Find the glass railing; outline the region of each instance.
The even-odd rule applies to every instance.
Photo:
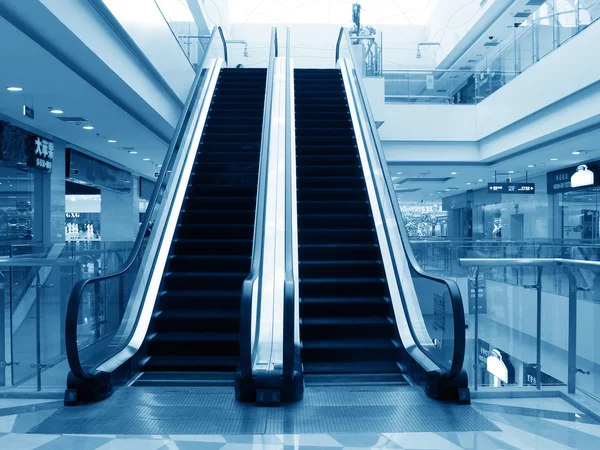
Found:
[[[48,245],[20,245],[10,246],[9,255],[0,256],[0,298],[3,302],[0,311],[0,321],[2,325],[0,354],[0,387],[43,391],[63,389],[68,367],[66,360],[66,348],[63,330],[68,296],[76,282],[116,270],[120,267],[132,248],[133,242],[94,242],[87,245],[60,244]],[[95,339],[101,339],[111,333],[118,318],[109,312],[120,310],[112,304],[122,304],[123,300],[111,285],[88,293],[81,305],[80,320],[77,324],[83,348]]]
[[[436,70],[404,70],[384,71],[385,87],[385,103],[417,103],[440,104],[476,104],[490,95],[515,77],[519,73],[512,71],[485,71]]]
[[[206,34],[200,35],[192,13],[187,3],[176,0],[150,0],[154,1],[165,21],[168,25],[174,37],[177,41],[182,51],[192,66],[197,70],[199,64],[202,60],[204,54],[208,46],[208,42],[210,38],[210,34]]]
[[[430,273],[440,276],[454,279],[458,281],[464,296],[468,293],[463,289],[465,281],[469,275],[468,270],[460,265],[460,258],[554,258],[595,261],[600,260],[600,243],[574,240],[552,239],[526,240],[487,240],[428,238],[421,239],[411,238],[411,244],[414,255],[421,266]],[[520,267],[495,267],[488,270],[486,274],[487,279],[511,285],[519,285],[526,275]],[[547,271],[544,276],[552,279],[543,284],[543,292],[559,295],[567,295],[568,285],[566,278],[549,276]]]
[[[221,67],[227,63],[226,45],[221,29],[217,26],[213,31],[206,54],[196,77],[163,164],[132,250],[118,270],[105,273],[100,276],[78,281],[72,289],[67,306],[65,333],[66,348],[71,372],[68,378],[65,402],[71,404],[83,401],[101,400],[112,392],[112,372],[123,366],[140,347],[149,324],[168,252],[195,157],[206,116]],[[102,336],[93,335],[78,325],[83,322],[82,311],[87,299],[100,290],[110,292],[107,296],[124,299],[118,302],[112,300],[106,314],[115,318],[110,329]]]
[[[576,3],[574,8],[570,7],[565,10],[556,8],[554,13],[532,19],[530,18],[514,29],[514,37],[497,44],[495,52],[469,70],[440,70],[436,69],[384,70],[386,103],[469,104],[477,104],[492,94],[532,65],[596,21],[600,16],[600,0],[591,0]]]
[[[500,259],[470,258],[461,260],[461,265],[468,269],[469,306],[466,313],[467,333],[467,363],[473,388],[514,386],[540,389],[549,386],[558,387],[572,393],[578,390],[600,399],[600,358],[597,351],[600,333],[596,323],[600,313],[600,304],[594,300],[600,298],[600,261],[569,260],[560,258]],[[516,285],[494,280],[493,270],[520,270],[522,276]],[[558,293],[546,292],[544,286],[551,283],[567,285],[566,292]]]
[[[341,28],[336,49],[336,57],[348,90],[347,95],[357,138],[358,149],[364,171],[365,182],[370,201],[388,283],[390,296],[401,340],[407,352],[414,361],[413,367],[406,367],[414,381],[425,385],[428,395],[434,398],[450,398],[464,402],[469,402],[466,374],[463,370],[465,343],[465,332],[463,302],[457,285],[452,281],[434,277],[424,272],[415,259],[412,252],[373,116],[360,75],[354,68],[356,61],[349,35]]]

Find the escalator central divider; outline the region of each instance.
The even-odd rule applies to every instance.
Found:
[[[236,398],[240,401],[264,404],[278,404],[281,398],[280,394],[281,376],[280,370],[282,341],[277,324],[283,321],[281,273],[283,264],[285,221],[284,209],[285,205],[283,163],[285,155],[284,129],[285,121],[281,116],[285,109],[283,104],[285,100],[282,87],[286,84],[283,75],[283,58],[278,58],[277,31],[274,26],[272,32],[265,94],[262,132],[259,183],[256,204],[256,219],[251,270],[242,287],[240,334],[240,366],[236,373]]]

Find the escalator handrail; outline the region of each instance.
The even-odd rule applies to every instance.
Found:
[[[157,204],[170,166],[178,153],[179,147],[184,138],[182,131],[186,129],[192,107],[198,100],[199,89],[204,72],[202,68],[206,62],[208,50],[204,56],[190,90],[189,94],[168,149],[141,225],[129,256],[121,268],[115,272],[79,281],[74,285],[69,298],[67,306],[65,325],[65,341],[67,357],[71,372],[76,378],[83,379],[93,378],[92,373],[86,372],[82,367],[77,344],[77,321],[82,297],[87,286],[96,283],[121,276],[130,270],[139,255],[148,230],[151,225],[151,219]],[[213,29],[207,50],[218,32],[221,37],[225,56],[228,52],[221,27],[217,26]]]
[[[256,318],[255,328],[259,329],[260,307],[260,301],[258,305],[258,310],[253,313],[253,303],[254,287],[262,271],[264,259],[262,250],[264,238],[266,215],[267,179],[270,155],[269,154],[271,121],[271,114],[273,99],[273,88],[275,65],[275,60],[278,56],[278,45],[277,28],[272,26],[269,57],[265,94],[260,154],[258,181],[255,214],[255,221],[250,273],[243,283],[240,308],[240,331],[239,335],[240,353],[240,369],[242,379],[248,379],[252,377],[252,359],[256,352],[252,345],[252,319],[254,314]]]
[[[293,217],[292,156],[292,148],[293,144],[292,129],[293,125],[292,120],[292,77],[291,62],[290,27],[286,31],[286,64],[285,107],[286,111],[285,120],[285,193],[286,216],[285,223],[285,275],[284,290],[283,355],[283,379],[289,381],[293,378],[295,354],[296,300],[296,284],[294,276],[294,252],[298,248],[294,246],[293,231]]]
[[[403,245],[405,254],[410,265],[410,270],[423,278],[445,285],[450,295],[454,324],[454,346],[453,357],[450,369],[446,368],[443,364],[437,363],[438,359],[427,350],[418,339],[411,322],[410,317],[407,317],[410,330],[417,347],[445,372],[444,377],[451,378],[458,376],[463,367],[466,344],[464,308],[460,291],[455,281],[436,277],[426,274],[417,261],[412,250],[398,203],[395,197],[393,183],[382,146],[379,137],[372,110],[369,103],[364,97],[366,90],[360,76],[354,76],[358,84],[361,104],[365,112],[369,122],[368,128],[377,153],[377,157],[386,185],[388,195],[394,211],[395,219]],[[336,48],[336,64],[339,55],[342,38],[346,40],[348,47],[352,49],[351,42],[347,31],[343,26],[339,33]],[[355,69],[357,63],[352,52],[352,58]]]

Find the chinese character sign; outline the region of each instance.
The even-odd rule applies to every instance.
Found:
[[[28,139],[28,143],[26,153],[28,157],[27,162],[27,166],[33,168],[48,172],[51,172],[54,156],[54,143],[38,136],[31,135]]]
[[[45,172],[51,172],[54,158],[54,143],[50,140],[40,137],[10,123],[0,121],[0,159],[2,165],[41,170]]]

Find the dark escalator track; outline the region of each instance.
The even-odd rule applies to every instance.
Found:
[[[191,178],[170,253],[150,332],[147,337],[147,356],[142,362],[140,382],[156,380],[193,379],[193,374],[206,373],[213,374],[231,372],[231,381],[239,361],[239,337],[241,285],[249,273],[251,263],[266,77],[266,69],[223,69],[220,73]]]
[[[399,340],[369,202],[341,74],[339,70],[298,69],[294,71],[296,130],[299,262],[300,282],[300,332],[302,344],[301,353],[305,375],[366,375],[375,381],[378,374],[381,380],[402,380],[399,362],[404,351]]]

